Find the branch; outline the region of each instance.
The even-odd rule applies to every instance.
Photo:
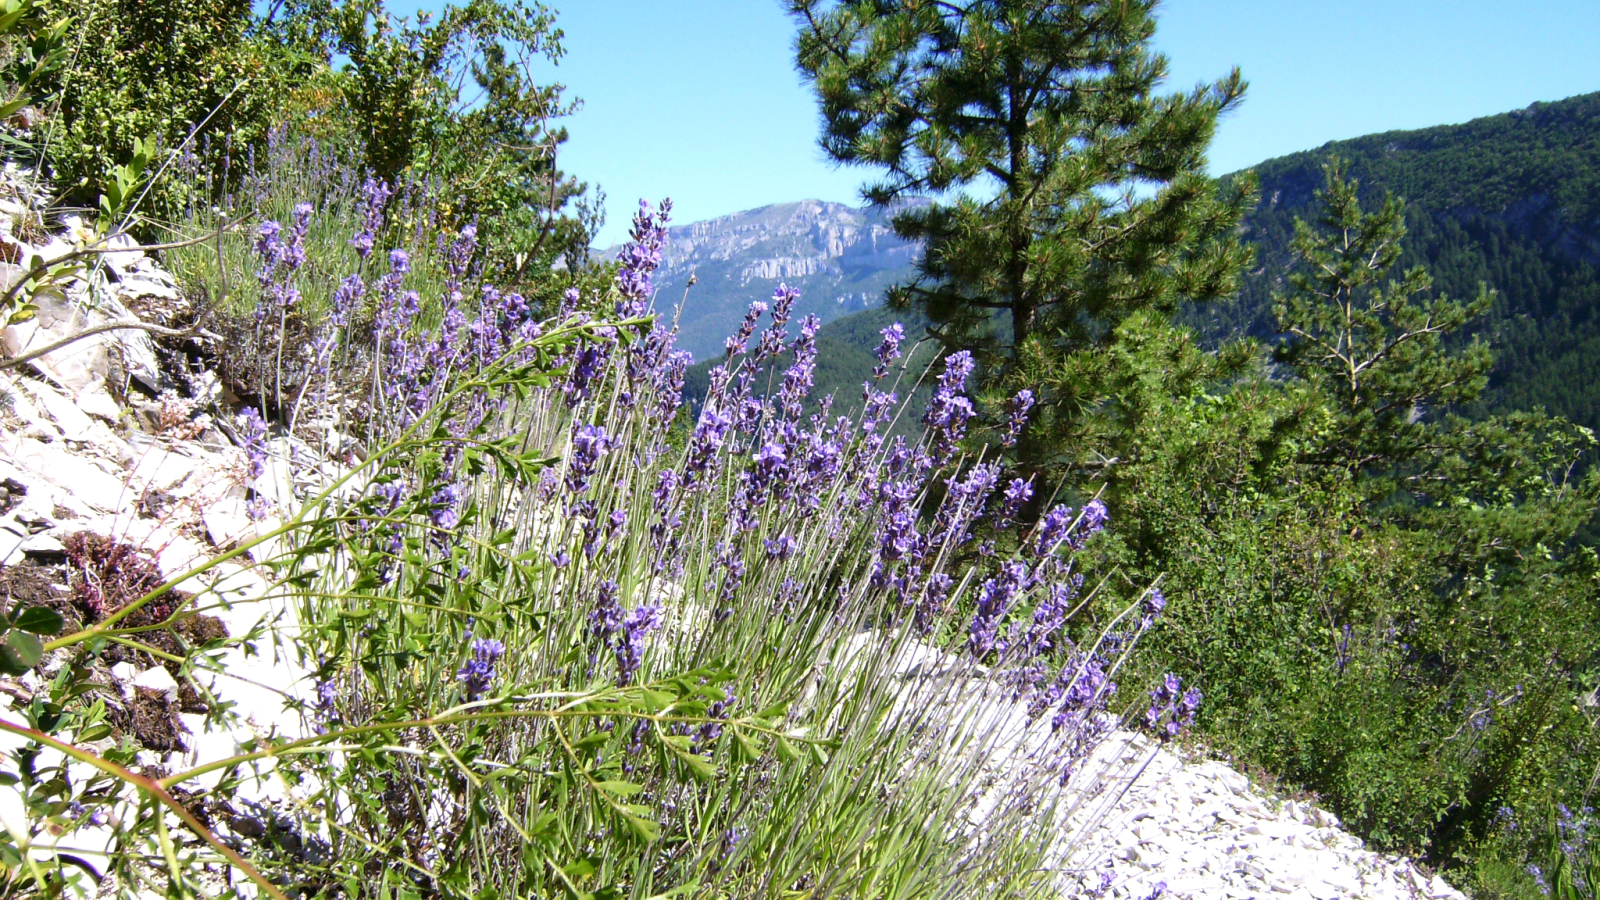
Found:
[[[30,728],[0,719],[0,730],[40,743],[136,787],[179,817],[194,834],[221,854],[237,869],[248,877],[261,890],[277,900],[288,900],[285,894],[237,852],[222,842],[160,784],[147,776],[138,774],[87,751]],[[175,880],[180,876],[178,872],[170,872],[170,877]]]
[[[153,251],[185,248],[207,242],[212,239],[213,234],[209,233],[204,236],[179,242],[117,249],[105,245],[110,236],[102,238],[96,243],[70,252],[51,260],[44,261],[26,273],[0,297],[0,307],[10,306],[17,294],[28,281],[48,273],[49,269],[63,262],[86,257],[120,252]],[[219,226],[217,234],[223,233],[225,226]]]
[[[186,329],[174,329],[142,322],[137,320],[99,324],[16,357],[0,361],[0,370],[15,367],[41,357],[85,338],[110,331],[125,330],[134,330],[150,332],[164,337],[183,338],[201,335],[213,340],[221,340],[220,336],[204,330],[197,324]]]

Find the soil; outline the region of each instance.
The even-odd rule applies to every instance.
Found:
[[[179,752],[188,750],[181,736],[189,733],[179,717],[180,709],[177,703],[169,699],[164,692],[136,686],[128,726],[139,743],[149,750],[160,752]]]
[[[56,567],[35,565],[25,562],[18,565],[0,567],[0,606],[7,610],[15,609],[19,605],[39,605],[60,609],[65,596],[56,586],[61,580],[59,571]]]

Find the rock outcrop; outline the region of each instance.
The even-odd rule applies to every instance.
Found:
[[[921,248],[894,235],[889,214],[872,208],[862,209],[815,200],[779,204],[672,228],[663,264],[656,274],[657,304],[662,310],[681,304],[679,345],[703,360],[719,354],[727,331],[752,299],[764,299],[781,281],[802,292],[795,316],[815,314],[824,322],[880,303],[886,288],[911,276]],[[619,247],[602,251],[605,258],[614,258]]]

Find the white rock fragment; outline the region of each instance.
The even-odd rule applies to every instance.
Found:
[[[137,674],[132,681],[134,687],[152,690],[166,695],[171,699],[176,699],[179,686],[168,671],[163,667],[157,666]]]

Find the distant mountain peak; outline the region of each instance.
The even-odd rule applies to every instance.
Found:
[[[677,304],[683,297],[679,343],[701,360],[721,352],[723,338],[752,300],[766,299],[781,282],[802,291],[794,316],[814,314],[824,321],[878,305],[887,287],[912,275],[920,248],[894,234],[890,221],[894,211],[809,199],[777,204],[671,227],[662,265],[655,278],[660,303]],[[685,296],[684,289],[691,274],[697,281]],[[608,258],[614,258],[620,246],[602,252]]]

